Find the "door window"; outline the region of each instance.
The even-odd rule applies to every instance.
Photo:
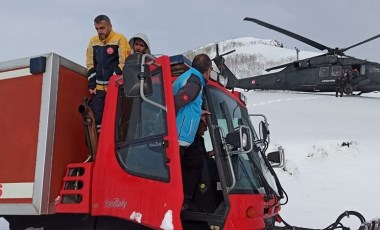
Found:
[[[124,170],[131,174],[152,179],[164,181],[169,181],[169,169],[166,164],[167,163],[166,152],[166,143],[163,138],[167,135],[166,124],[166,113],[163,109],[153,105],[145,101],[140,97],[125,97],[122,86],[120,85],[117,109],[116,130],[116,136],[117,156],[119,163]],[[149,99],[164,106],[164,96],[162,84],[162,73],[161,68],[158,68],[152,72],[153,94],[147,97]]]

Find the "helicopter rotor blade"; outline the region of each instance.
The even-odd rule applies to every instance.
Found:
[[[296,63],[300,63],[300,61],[310,60],[310,59],[323,56],[325,56],[328,54],[322,54],[320,55],[315,56],[305,59],[303,59],[299,61],[295,61],[288,63],[286,63],[281,65],[275,66],[264,70],[268,71],[267,72],[278,69],[286,67],[290,65],[296,65]]]
[[[294,64],[292,63],[288,63],[284,64],[281,64],[283,65],[275,66],[264,70],[268,72],[274,70],[287,67],[288,66]]]
[[[236,51],[236,49],[229,51],[219,56],[224,56],[232,53]]]
[[[270,24],[253,18],[247,17],[243,20],[250,21],[256,23],[260,25],[276,31],[284,34],[295,39],[305,43],[309,45],[322,51],[323,50],[331,50],[331,48],[316,42],[304,37],[289,31]]]
[[[354,45],[350,46],[346,48],[341,49],[342,51],[343,52],[344,52],[350,49],[363,44],[378,38],[380,37],[380,34],[379,34],[375,36],[365,40]]]

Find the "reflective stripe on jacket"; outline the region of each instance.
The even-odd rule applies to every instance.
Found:
[[[92,37],[90,41],[87,49],[86,60],[86,64],[88,72],[88,78],[89,82],[88,87],[92,89],[96,88],[96,80],[101,81],[108,81],[110,77],[114,74],[121,74],[126,57],[131,53],[131,49],[127,40],[124,36],[112,31],[105,40],[101,42],[98,36]]]

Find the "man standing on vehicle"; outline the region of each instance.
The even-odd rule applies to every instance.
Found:
[[[202,96],[203,88],[210,77],[212,69],[212,62],[209,56],[205,54],[197,54],[192,61],[192,67],[176,79],[173,84],[174,97],[176,116],[176,122],[181,160],[187,147],[193,143],[201,117],[202,113],[209,113],[206,111],[202,111],[202,103],[203,101]]]
[[[108,86],[108,82],[110,77],[115,74],[119,75],[122,74],[123,66],[127,56],[130,54],[131,50],[128,41],[124,36],[113,31],[110,19],[105,15],[99,15],[94,20],[94,24],[98,35],[91,38],[87,50],[86,57],[86,61],[88,81],[88,86],[90,94],[93,94],[91,108],[93,111],[98,131],[100,130],[103,112],[105,98]]]

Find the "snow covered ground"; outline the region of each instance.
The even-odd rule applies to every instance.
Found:
[[[378,177],[380,173],[380,155],[377,144],[380,139],[380,92],[340,98],[335,98],[333,93],[308,93],[273,91],[252,91],[247,93],[249,113],[261,113],[267,116],[271,133],[271,144],[268,151],[275,150],[279,145],[285,149],[286,159],[285,169],[276,169],[279,178],[289,197],[289,203],[282,208],[281,215],[289,224],[303,227],[318,228],[324,228],[333,222],[343,212],[347,210],[356,210],[363,214],[367,220],[376,217],[380,217],[380,200],[377,195],[380,184]],[[358,219],[352,217],[342,221],[353,229],[357,229],[359,225]],[[3,219],[0,219],[0,230],[8,229]],[[349,142],[350,146],[341,146],[343,142]]]
[[[2,218],[0,218],[0,230],[8,230],[9,229],[9,225],[7,221],[6,221]]]
[[[377,196],[380,183],[378,176],[380,172],[379,163],[380,159],[378,143],[380,139],[380,115],[380,94],[373,93],[356,96],[337,98],[331,93],[309,93],[274,91],[254,91],[246,93],[250,113],[262,113],[267,116],[271,133],[271,142],[269,151],[281,146],[285,149],[286,164],[284,169],[276,169],[279,178],[289,197],[289,203],[282,207],[281,215],[289,224],[303,227],[318,228],[324,228],[333,223],[340,214],[347,210],[356,210],[363,214],[367,221],[380,216],[380,200]],[[342,222],[353,229],[357,229],[360,222],[355,218],[351,218]],[[349,147],[341,145],[344,141],[350,143]]]

